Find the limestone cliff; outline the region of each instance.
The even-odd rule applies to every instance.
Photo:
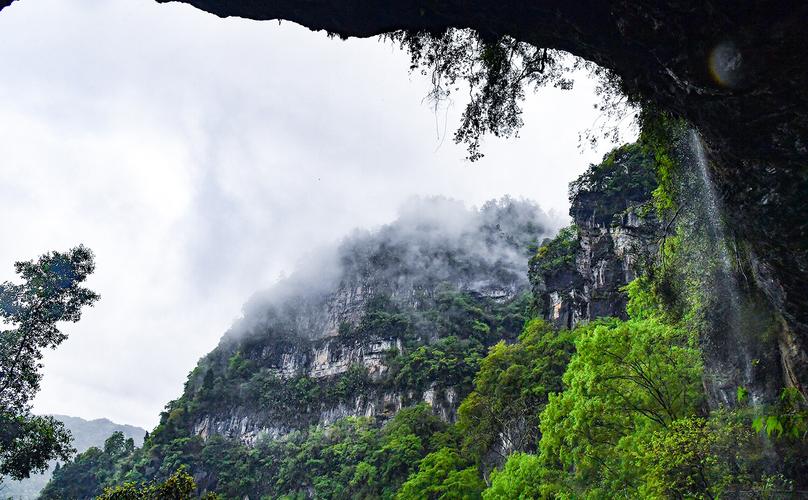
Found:
[[[571,185],[571,207],[572,227],[562,230],[555,239],[546,241],[530,262],[530,278],[537,305],[545,319],[560,327],[572,328],[581,322],[607,316],[625,318],[626,295],[621,289],[640,274],[655,257],[662,229],[651,206],[651,194],[656,184],[653,158],[638,145],[628,145],[614,151],[599,165],[594,165]]]
[[[506,199],[484,205],[480,210],[466,210],[461,204],[444,200],[419,201],[405,208],[397,221],[376,231],[355,234],[344,241],[337,250],[308,258],[300,271],[250,301],[241,320],[225,335],[217,348],[203,359],[189,377],[183,396],[170,404],[152,439],[161,440],[161,435],[226,436],[252,445],[261,436],[277,438],[312,425],[325,425],[347,416],[364,416],[387,419],[403,407],[426,401],[445,420],[453,420],[460,401],[469,391],[478,361],[495,341],[515,339],[524,324],[530,304],[526,262],[540,240],[554,232],[553,222],[531,203]]]
[[[617,149],[571,184],[570,197],[573,226],[560,231],[556,238],[544,242],[530,262],[530,279],[537,307],[545,319],[562,328],[572,328],[581,323],[603,317],[626,318],[627,295],[622,289],[639,275],[648,278],[667,318],[685,325],[698,334],[704,365],[703,381],[708,404],[712,408],[737,406],[739,390],[745,393],[752,404],[766,404],[776,401],[783,386],[794,385],[793,357],[798,350],[791,340],[789,329],[766,300],[757,280],[753,279],[756,264],[728,226],[705,166],[691,166],[706,161],[690,134],[685,134],[673,148],[680,166],[674,182],[678,206],[665,222],[659,221],[653,201],[653,192],[659,185],[653,156],[638,143]],[[674,245],[663,246],[667,237],[675,241]]]

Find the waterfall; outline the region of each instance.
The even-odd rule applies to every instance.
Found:
[[[754,388],[754,360],[744,330],[742,319],[742,296],[728,245],[722,214],[722,202],[718,196],[708,170],[708,162],[701,139],[695,130],[690,130],[691,147],[696,165],[703,212],[707,225],[706,231],[711,251],[718,264],[717,280],[711,293],[722,295],[718,299],[725,301],[724,327],[723,337],[725,345],[712,346],[719,348],[718,364],[723,374],[734,372],[739,376],[733,380],[747,389],[750,404],[756,405],[761,398]],[[735,403],[735,387],[725,385],[720,392],[720,398],[724,404],[731,406]]]
[[[691,130],[690,135],[693,152],[694,153],[700,176],[702,192],[706,215],[711,233],[709,236],[714,240],[716,248],[723,270],[729,274],[734,274],[732,271],[732,264],[727,246],[723,222],[721,216],[722,214],[721,205],[708,171],[708,163],[704,149],[700,138],[695,130]]]

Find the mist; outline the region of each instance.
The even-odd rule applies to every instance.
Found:
[[[411,294],[413,290],[433,290],[442,283],[459,289],[496,297],[514,296],[527,288],[527,261],[543,239],[554,236],[566,219],[545,212],[533,201],[504,197],[486,202],[480,207],[468,207],[462,201],[440,196],[411,198],[399,208],[395,221],[372,229],[357,228],[334,246],[325,246],[310,252],[298,262],[294,272],[268,289],[254,295],[243,308],[243,315],[226,334],[223,340],[227,344],[245,336],[259,336],[272,332],[312,339],[336,334],[335,324],[327,324],[326,317],[335,308],[334,299],[339,294],[366,298],[378,294],[385,294],[395,298],[402,293]],[[348,312],[346,319],[359,319]]]

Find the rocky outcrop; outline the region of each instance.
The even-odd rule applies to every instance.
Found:
[[[263,348],[259,356],[251,355],[250,360],[260,364],[263,369],[277,377],[281,383],[294,383],[302,379],[324,384],[332,383],[351,370],[361,369],[364,376],[374,383],[382,381],[388,370],[387,360],[403,350],[401,339],[389,338],[367,338],[349,345],[335,333],[332,337],[315,340],[305,340],[279,349],[275,346]],[[317,409],[309,410],[314,415],[298,415],[299,419],[267,418],[267,414],[253,405],[231,407],[198,416],[193,425],[193,433],[206,440],[215,434],[237,439],[252,446],[259,437],[275,439],[311,424],[327,425],[347,416],[383,417],[390,416],[402,407],[402,395],[380,391],[370,385],[367,389],[342,400],[320,402]],[[269,404],[282,405],[295,403],[279,400]]]
[[[576,256],[576,270],[583,278],[584,286],[583,295],[587,302],[586,317],[589,319],[601,317],[625,317],[626,295],[622,288],[637,277],[643,268],[654,255],[657,249],[660,228],[652,212],[644,205],[627,208],[624,212],[615,215],[613,221],[604,227],[591,221],[583,221],[579,227],[581,252]]]
[[[619,149],[606,158],[602,164],[594,165],[573,184],[570,212],[574,225],[562,231],[554,240],[545,242],[530,262],[530,278],[537,303],[545,319],[562,328],[573,328],[580,323],[602,317],[626,318],[627,295],[621,290],[642,272],[656,256],[662,230],[651,205],[651,193],[656,183],[652,158],[637,145],[629,145]]]
[[[622,288],[643,274],[652,280],[656,298],[664,303],[665,314],[688,324],[698,331],[704,369],[703,379],[708,405],[712,408],[737,406],[739,390],[745,395],[744,404],[767,404],[776,401],[783,386],[796,385],[799,378],[793,374],[794,357],[799,355],[789,329],[777,316],[764,298],[756,281],[749,278],[755,266],[726,228],[709,177],[695,169],[682,169],[672,188],[680,199],[671,220],[661,225],[652,204],[652,193],[656,185],[654,160],[635,144],[617,150],[572,183],[570,212],[575,226],[561,231],[557,237],[544,243],[530,263],[530,278],[538,304],[545,318],[559,327],[568,328],[601,317],[626,318],[627,295]],[[697,161],[700,151],[686,139],[675,148],[679,163],[684,166]],[[666,236],[678,239],[664,262],[660,246]]]

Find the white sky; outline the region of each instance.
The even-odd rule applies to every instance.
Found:
[[[578,133],[595,121],[593,83],[582,77],[572,92],[546,89],[528,99],[521,138],[485,141],[485,159],[472,165],[464,161],[465,150],[450,141],[463,107],[462,101],[437,114],[423,101],[429,82],[408,72],[408,56],[376,39],[339,41],[288,23],[223,20],[181,4],[160,5],[150,0],[23,0],[0,12],[0,208],[4,238],[0,250],[0,280],[14,279],[12,262],[84,243],[97,253],[97,271],[88,284],[103,297],[78,323],[64,326],[71,338],[45,357],[45,377],[34,410],[154,427],[164,403],[180,395],[183,382],[199,357],[213,348],[249,296],[292,269],[307,249],[337,240],[355,227],[375,226],[393,220],[398,206],[413,195],[446,195],[474,205],[505,194],[536,200],[544,209],[567,214],[567,183],[608,150],[578,152]]]

